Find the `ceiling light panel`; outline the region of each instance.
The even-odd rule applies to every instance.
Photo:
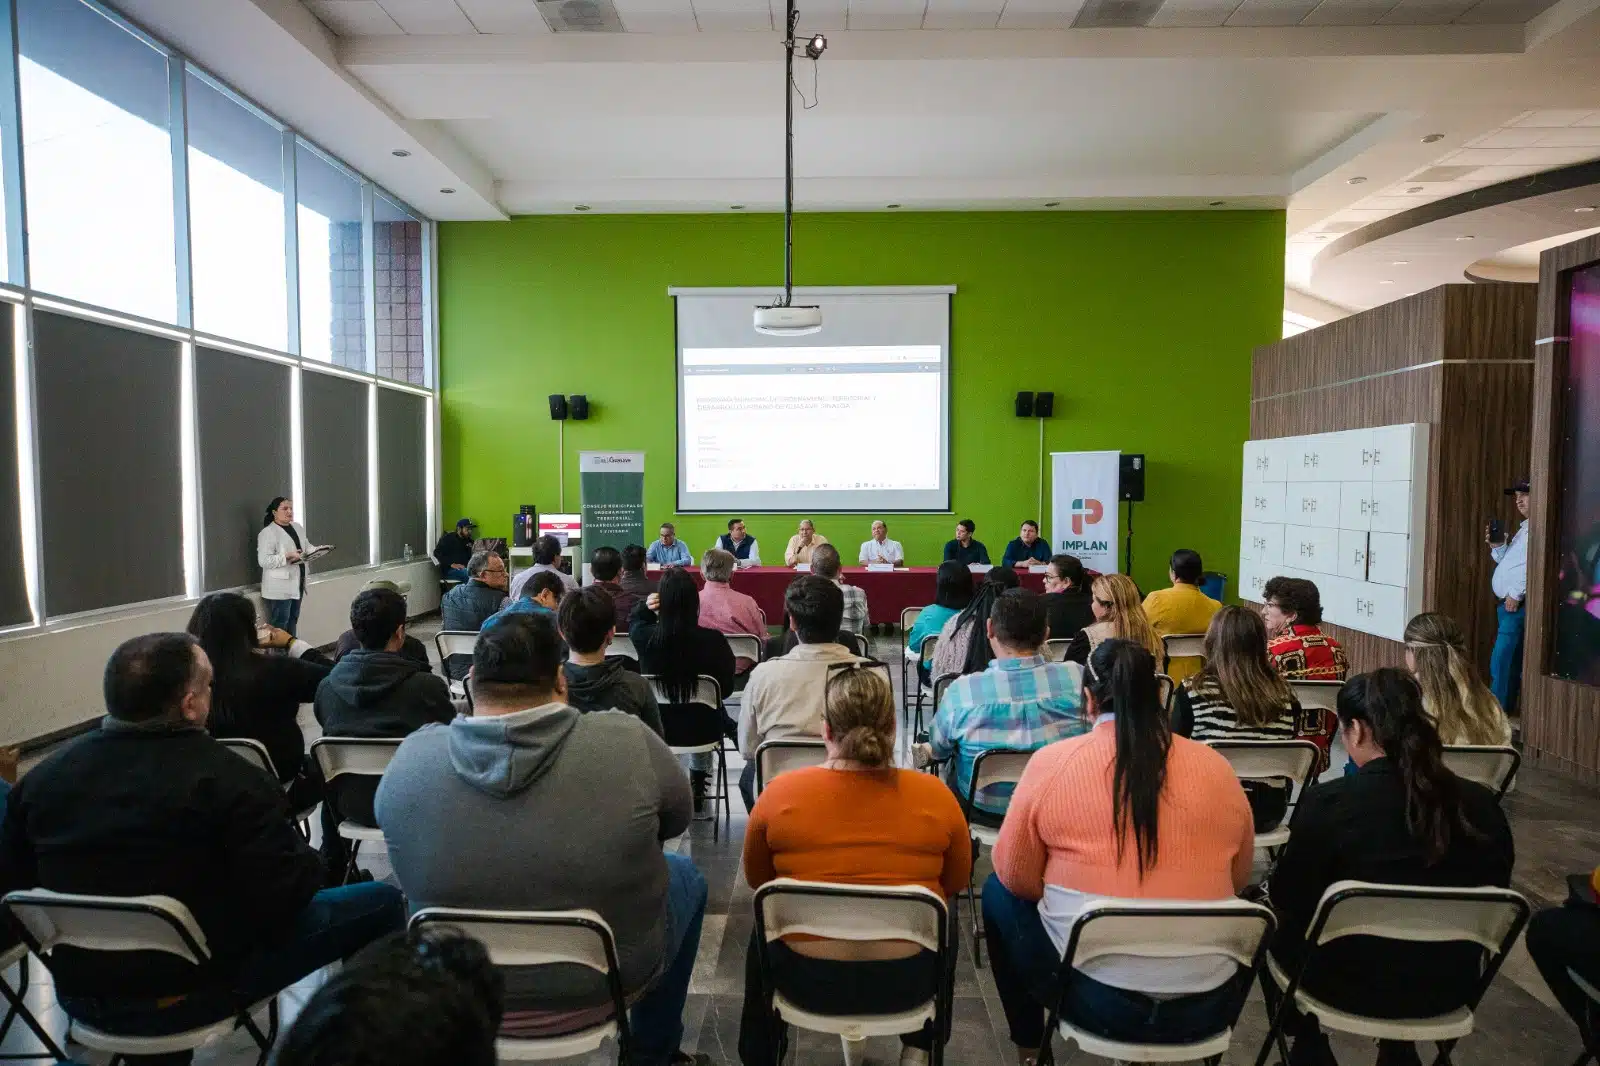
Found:
[[[1074,28],[1133,28],[1146,26],[1162,6],[1162,0],[1087,0],[1074,22]]]

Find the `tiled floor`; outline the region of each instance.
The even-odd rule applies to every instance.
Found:
[[[701,822],[668,846],[694,858],[711,886],[708,909],[685,1017],[685,1049],[707,1052],[718,1066],[737,1064],[737,1037],[742,995],[744,953],[752,927],[751,894],[739,867],[745,819],[736,791],[731,830],[714,843],[710,822]],[[1525,770],[1505,802],[1515,833],[1518,855],[1514,886],[1538,905],[1552,904],[1565,896],[1564,874],[1600,865],[1600,790],[1543,771]],[[1576,1034],[1519,946],[1480,1006],[1476,1033],[1462,1042],[1453,1058],[1461,1066],[1568,1066],[1580,1051]],[[1007,1066],[1015,1061],[991,974],[974,966],[968,939],[963,942],[955,989],[953,1038],[945,1057],[950,1066]],[[1258,990],[1243,1013],[1227,1063],[1252,1063],[1265,1035],[1266,1019]],[[838,1039],[801,1032],[788,1060],[797,1066],[820,1066],[843,1062]],[[196,1055],[199,1066],[247,1066],[256,1060],[248,1041],[237,1035]],[[1375,1058],[1371,1042],[1335,1036],[1332,1044],[1344,1066],[1365,1066]],[[898,1062],[898,1041],[876,1038],[868,1043],[867,1059],[876,1065]],[[284,999],[284,1015],[289,1018],[317,983],[315,977],[292,990]],[[878,637],[879,658],[895,664],[898,636]],[[1088,1063],[1099,1061],[1083,1054],[1058,1050],[1058,1062]],[[381,855],[367,863],[380,878],[390,873]],[[730,785],[735,782],[742,762],[736,755],[729,758]],[[79,1050],[80,1062],[100,1064],[107,1058]],[[413,629],[431,647],[432,626],[424,624]],[[0,1050],[17,1051],[24,1042],[14,1033]],[[57,1011],[45,1009],[45,1016],[56,1029],[65,1023]],[[33,998],[42,1003],[49,1000],[48,986],[37,988]],[[594,1056],[584,1066],[612,1061],[609,1056]],[[897,692],[901,683],[897,664],[893,670]],[[307,714],[308,732],[316,732]]]

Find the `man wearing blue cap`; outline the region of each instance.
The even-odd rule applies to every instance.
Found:
[[[469,576],[467,567],[471,556],[477,525],[472,519],[464,517],[458,520],[454,531],[446,531],[437,543],[432,556],[440,569],[441,577],[446,580],[467,581]]]

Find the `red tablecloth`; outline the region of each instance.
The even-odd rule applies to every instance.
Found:
[[[864,568],[853,567],[844,569],[845,582],[861,588],[867,595],[870,619],[873,624],[898,623],[904,608],[928,606],[933,600],[937,567],[900,568],[894,571],[868,571]],[[753,597],[764,612],[770,625],[778,625],[784,613],[783,597],[787,587],[799,575],[790,567],[756,567],[736,571],[731,582],[732,587]],[[1021,586],[1043,592],[1043,574],[1020,571]],[[973,574],[974,582],[981,581],[981,575]]]

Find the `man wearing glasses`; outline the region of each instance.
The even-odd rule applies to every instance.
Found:
[[[508,582],[508,573],[505,562],[497,553],[480,551],[473,554],[467,564],[468,581],[450,590],[441,599],[441,630],[458,632],[478,632],[485,621],[499,610],[505,599]],[[471,655],[452,656],[445,666],[447,677],[452,680],[463,680],[470,665]]]

